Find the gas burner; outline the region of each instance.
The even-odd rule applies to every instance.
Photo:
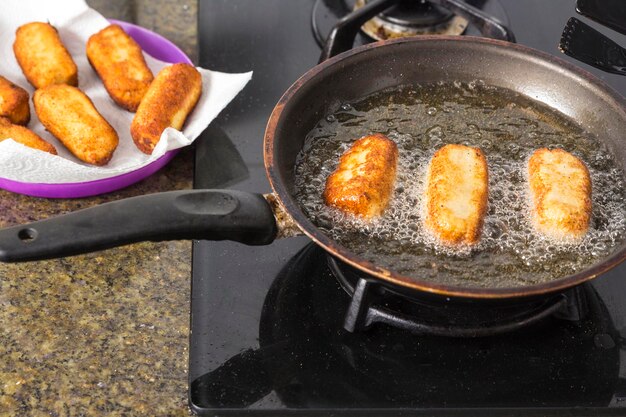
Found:
[[[427,34],[456,35],[485,36],[481,31],[481,27],[461,16],[453,13],[448,9],[424,0],[398,0],[397,4],[392,6],[364,24],[361,28],[361,33],[355,38],[354,47],[372,42],[372,41],[404,36],[417,36]],[[316,41],[320,47],[324,47],[329,34],[337,22],[352,12],[362,8],[375,0],[316,0],[311,17],[311,24]],[[507,27],[510,21],[499,0],[466,0],[467,4],[481,10],[484,14],[492,17]]]
[[[404,0],[391,7],[365,23],[362,27],[362,31],[374,40],[380,40],[428,34],[449,35],[461,35],[466,29],[469,23],[467,19],[454,14],[449,10],[423,0],[408,1]],[[356,0],[354,10],[362,9],[370,0]]]
[[[475,302],[427,294],[402,287],[380,282],[373,278],[364,277],[361,272],[327,255],[328,268],[351,299],[344,321],[344,329],[353,332],[363,331],[377,323],[385,324],[417,334],[450,337],[475,337],[492,336],[515,331],[538,323],[549,317],[574,322],[584,319],[588,313],[589,298],[594,294],[588,285],[582,285],[558,294],[527,300],[513,301],[507,300],[487,302],[479,300]]]

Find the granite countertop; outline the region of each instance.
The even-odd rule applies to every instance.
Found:
[[[17,264],[0,264],[0,415],[32,416],[101,415],[190,415],[187,405],[187,383],[191,245],[189,241],[135,244],[90,254],[46,261]],[[37,199],[0,190],[0,228],[40,219],[118,199],[160,191],[191,188],[193,151],[185,148],[165,168],[143,181],[120,191],[96,197],[71,200]],[[153,0],[87,0],[90,5],[107,17],[133,22],[161,34],[175,43],[197,63],[196,27],[197,6],[195,1]]]

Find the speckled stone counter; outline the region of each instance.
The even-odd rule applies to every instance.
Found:
[[[16,264],[0,264],[0,415],[32,416],[123,415],[190,415],[187,405],[187,379],[191,242],[173,242],[136,244],[91,254],[47,261]],[[98,197],[73,200],[55,200],[35,198],[0,191],[0,227],[41,219],[112,200],[166,190],[191,188],[193,151],[186,149],[179,153],[169,165],[151,177],[126,189]],[[170,39],[196,61],[196,3],[192,1],[156,0],[116,1],[90,0],[89,4],[105,16],[137,23]]]

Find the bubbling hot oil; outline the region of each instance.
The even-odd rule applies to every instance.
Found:
[[[296,164],[296,197],[305,212],[322,231],[361,257],[404,275],[445,284],[467,287],[511,287],[541,283],[579,271],[607,256],[625,237],[626,223],[623,174],[607,147],[565,116],[511,91],[486,85],[477,81],[472,83],[449,82],[409,86],[379,92],[354,103],[346,104],[319,122],[308,135]],[[450,142],[480,148],[487,157],[489,172],[489,203],[480,243],[472,248],[451,248],[437,242],[423,227],[423,194],[427,166],[435,150]],[[534,150],[542,147],[563,149],[579,157],[588,167],[592,181],[592,219],[588,233],[579,243],[555,242],[535,233],[531,221],[526,173],[527,160]],[[336,167],[340,156],[359,138],[372,133],[383,133],[396,142],[399,152],[396,187],[389,206],[381,218],[368,222],[324,206],[322,195],[326,179]]]

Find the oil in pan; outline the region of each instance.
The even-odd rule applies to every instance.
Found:
[[[352,103],[347,103],[318,122],[310,132],[296,163],[296,196],[304,211],[322,231],[361,257],[405,275],[445,284],[469,287],[512,287],[541,283],[579,271],[603,258],[624,240],[626,228],[623,173],[607,147],[570,119],[554,110],[512,91],[487,85],[482,80],[468,83],[448,82],[406,86],[379,92]],[[489,172],[489,204],[480,244],[472,248],[449,248],[436,242],[422,227],[422,197],[427,164],[435,150],[448,143],[457,143],[480,148],[487,157]],[[565,149],[583,160],[591,173],[593,214],[589,230],[582,242],[565,244],[547,240],[535,233],[530,221],[526,169],[527,160],[533,151],[541,147]],[[372,133],[383,133],[396,142],[399,150],[398,176],[392,202],[382,217],[372,222],[365,222],[326,207],[322,199],[325,180],[335,168],[340,156],[356,139]]]

